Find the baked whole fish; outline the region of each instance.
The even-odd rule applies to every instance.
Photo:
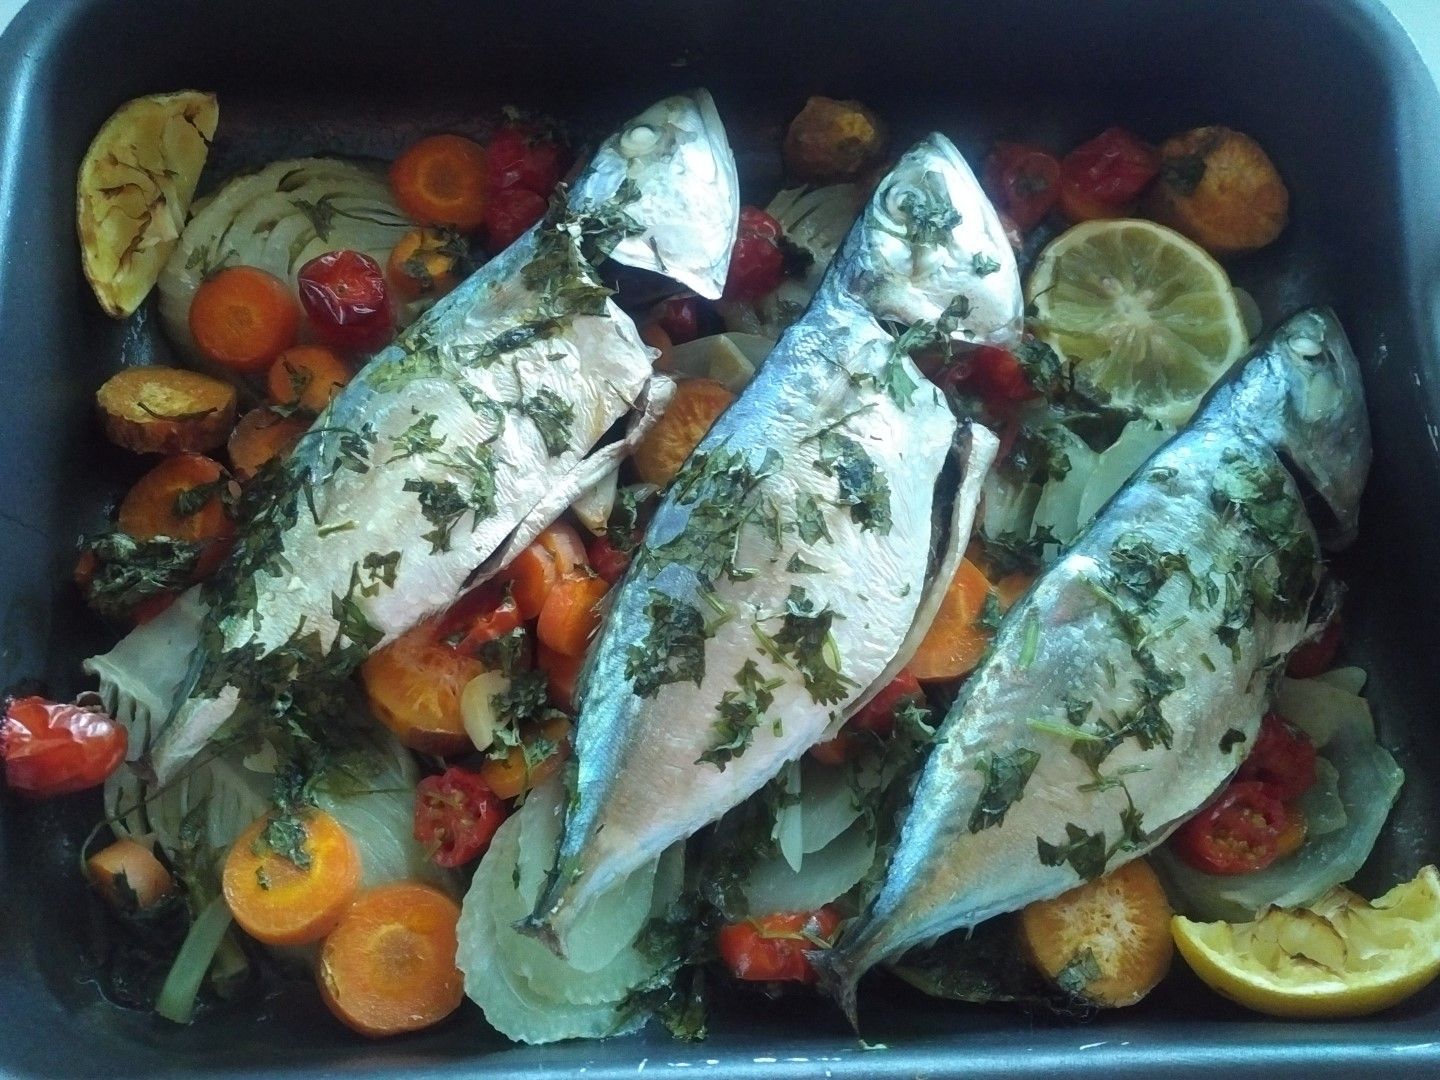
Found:
[[[1285,322],[1206,400],[1190,426],[1155,453],[1006,617],[990,654],[968,680],[937,735],[880,894],[831,951],[812,953],[824,986],[855,1021],[855,984],[868,968],[937,936],[1053,896],[1147,852],[1212,795],[1245,757],[1289,653],[1304,637],[1321,578],[1320,544],[1339,547],[1353,539],[1370,456],[1369,432],[1357,363],[1335,317],[1327,310],[1307,310]]]
[[[606,140],[570,192],[566,204],[467,280],[372,360],[319,417],[280,471],[246,495],[240,540],[231,559],[200,596],[189,596],[174,614],[134,633],[109,655],[90,661],[108,704],[130,719],[152,720],[148,764],[162,784],[218,733],[241,704],[271,716],[285,711],[290,687],[349,674],[368,654],[453,602],[465,588],[503,566],[590,484],[613,467],[664,402],[674,384],[651,375],[654,351],[641,342],[635,324],[611,301],[594,268],[603,257],[664,275],[708,297],[721,294],[738,215],[738,189],[733,158],[713,102],[704,90],[660,101]],[[641,416],[626,439],[599,446],[606,431],[633,409]]]
[[[1023,312],[1018,273],[997,216],[954,146],[934,134],[911,149],[879,185],[805,315],[784,334],[744,393],[719,419],[669,488],[608,614],[581,677],[577,726],[578,775],[554,878],[523,928],[563,954],[566,929],[590,900],[745,799],[839,724],[896,674],[923,637],[970,535],[980,483],[995,453],[995,438],[978,425],[962,433],[937,388],[918,374],[908,351],[921,341],[1014,342]]]

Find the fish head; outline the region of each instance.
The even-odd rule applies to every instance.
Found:
[[[1329,308],[1304,309],[1279,325],[1225,391],[1217,394],[1222,411],[1241,418],[1279,453],[1305,493],[1307,507],[1323,543],[1332,550],[1347,546],[1357,535],[1360,499],[1370,467],[1372,450],[1359,363],[1338,319]]]
[[[935,132],[916,143],[881,181],[848,236],[835,267],[833,286],[857,299],[879,319],[909,326],[929,324],[941,327],[957,343],[1012,345],[1019,339],[1023,317],[1023,298],[1016,260],[999,217],[964,158],[947,138]]]
[[[661,274],[708,298],[718,298],[723,290],[738,222],[739,188],[734,157],[713,100],[706,90],[664,98],[625,124],[602,144],[569,195],[570,210],[580,213],[621,209],[630,221],[608,256],[617,263]]]

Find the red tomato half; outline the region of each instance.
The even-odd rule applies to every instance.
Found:
[[[1289,827],[1289,816],[1283,804],[1260,783],[1253,781],[1237,781],[1231,783],[1218,797],[1175,832],[1172,842],[1177,853],[1190,865],[1201,871],[1219,875],[1237,875],[1265,869],[1279,856],[1279,840]]]
[[[764,211],[752,206],[741,208],[736,240],[733,248],[724,294],[725,299],[754,300],[768,294],[780,284],[784,274],[784,258],[777,243],[782,231],[778,221]]]
[[[700,333],[700,299],[694,296],[680,296],[668,299],[661,306],[658,322],[674,344],[679,345],[696,339]]]
[[[1160,161],[1156,150],[1125,129],[1114,126],[1070,152],[1061,164],[1060,205],[1067,217],[1077,222],[1100,218],[1112,218],[1125,216],[1143,191],[1159,173]]]
[[[343,250],[324,254],[309,261],[299,270],[298,285],[301,301],[318,337],[326,343],[339,348],[368,353],[377,351],[388,343],[394,335],[394,320],[385,273],[375,260],[360,252]]]
[[[541,196],[525,188],[513,187],[493,192],[485,212],[484,224],[487,234],[487,246],[492,253],[497,253],[506,249],[543,217],[547,208],[546,200]]]
[[[983,185],[997,207],[1017,229],[1023,232],[1037,225],[1052,208],[1058,198],[1061,164],[1056,157],[1040,147],[1021,143],[1002,142],[996,144],[985,162],[983,170]]]
[[[519,188],[547,198],[565,171],[569,154],[559,143],[524,125],[507,125],[496,131],[486,146],[486,162],[493,193],[509,188]]]
[[[458,600],[442,615],[438,630],[438,637],[463,654],[474,655],[486,644],[523,625],[525,620],[512,591],[500,582],[492,580],[473,589]]]
[[[0,728],[0,757],[4,760],[5,782],[10,789],[28,798],[43,798],[79,791],[101,784],[121,763],[127,748],[127,732],[106,714],[71,704],[54,703],[34,696],[9,700]]]
[[[488,847],[493,836],[508,815],[503,802],[475,772],[452,766],[440,774],[426,777],[416,787],[413,834],[438,866],[450,868],[464,865],[478,858]]]
[[[1286,673],[1291,678],[1301,679],[1314,677],[1331,669],[1334,665],[1341,641],[1341,622],[1338,614],[1325,628],[1318,638],[1301,645],[1292,653],[1287,664]]]
[[[1287,803],[1306,793],[1315,782],[1317,751],[1310,738],[1278,713],[1270,712],[1264,717],[1254,746],[1237,771],[1236,780],[1259,782],[1270,794],[1283,803]]]
[[[778,981],[816,982],[816,974],[805,952],[830,947],[840,923],[840,916],[834,908],[828,905],[814,912],[790,912],[773,914],[726,925],[719,930],[717,945],[721,960],[735,978],[747,981],[771,982]]]
[[[621,551],[614,546],[607,536],[602,535],[592,539],[587,549],[587,559],[593,570],[610,585],[615,585],[623,576],[631,561],[633,555]]]
[[[811,747],[809,753],[824,765],[835,766],[843,764],[860,744],[860,733],[864,732],[883,739],[894,731],[896,711],[906,701],[923,697],[919,682],[908,669],[902,669],[873,699],[847,720],[836,736]]]

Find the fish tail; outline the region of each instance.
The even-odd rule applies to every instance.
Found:
[[[838,1005],[855,1031],[859,1032],[857,1001],[857,987],[864,968],[856,964],[850,950],[840,948],[808,951],[806,955],[817,974],[819,990]]]

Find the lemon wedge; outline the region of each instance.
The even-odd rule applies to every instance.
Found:
[[[1085,222],[1062,233],[1041,254],[1027,284],[1026,298],[1032,309],[1035,332],[1071,363],[1081,389],[1102,403],[1134,411],[1172,427],[1186,422],[1203,396],[1250,344],[1243,313],[1225,270],[1199,246],[1174,231],[1149,221],[1121,219]]]
[[[1434,866],[1425,866],[1414,879],[1369,902],[1340,886],[1305,908],[1271,909],[1251,923],[1197,922],[1178,916],[1171,921],[1176,947],[1199,977],[1217,992],[1261,1013],[1290,1018],[1333,1018],[1366,1015],[1388,1008],[1422,989],[1440,973],[1440,876]]]
[[[149,293],[181,233],[219,119],[215,95],[193,90],[134,99],[121,106],[102,126],[81,163],[77,181],[77,222],[84,272],[105,312],[122,319],[134,312]]]

